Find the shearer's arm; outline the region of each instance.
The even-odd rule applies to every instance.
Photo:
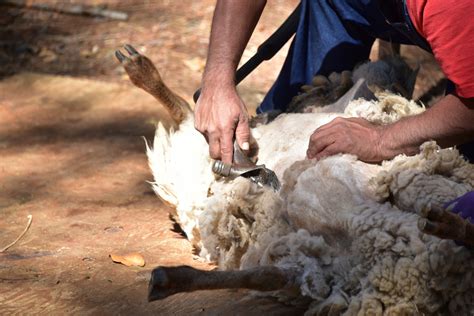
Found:
[[[232,163],[233,151],[233,142],[234,136],[242,150],[248,150],[250,134],[248,122],[248,113],[245,105],[237,93],[234,81],[236,69],[243,52],[266,4],[266,0],[244,0],[234,1],[218,0],[216,6],[213,19],[206,67],[203,77],[201,94],[197,102],[195,110],[195,126],[205,137],[209,145],[209,152],[212,159],[220,159],[226,163]]]
[[[419,145],[425,141],[430,139],[434,140],[442,147],[448,147],[465,143],[474,139],[474,99],[464,99],[451,94],[446,96],[431,108],[424,112],[416,116],[408,117],[397,122],[382,129],[381,146],[382,156],[391,157],[401,153],[414,154],[419,151]]]
[[[413,155],[419,151],[419,147],[424,141],[435,140],[442,148],[461,144],[474,139],[474,98],[466,99],[450,94],[446,96],[431,108],[421,114],[405,118],[393,124],[382,126],[376,126],[361,118],[340,118],[318,128],[311,136],[307,153],[308,158],[320,158],[340,153],[349,153],[357,155],[359,159],[368,162],[377,162],[394,157],[399,154]]]

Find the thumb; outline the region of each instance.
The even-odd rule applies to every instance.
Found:
[[[245,151],[248,151],[250,147],[249,143],[250,135],[250,130],[249,126],[248,121],[247,119],[243,119],[241,118],[238,123],[235,133],[236,140],[240,148]]]

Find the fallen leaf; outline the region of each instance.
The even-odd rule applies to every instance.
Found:
[[[138,266],[142,267],[145,266],[145,260],[144,258],[141,254],[137,253],[130,253],[128,254],[123,255],[111,254],[109,255],[113,262],[119,263],[123,264],[127,266]]]

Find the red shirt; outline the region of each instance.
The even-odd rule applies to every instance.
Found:
[[[416,29],[429,43],[435,56],[447,78],[451,80],[455,85],[456,89],[456,94],[461,97],[468,98],[474,97],[474,1],[470,0],[406,0],[409,15]]]

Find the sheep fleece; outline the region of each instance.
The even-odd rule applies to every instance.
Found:
[[[411,157],[401,155],[377,165],[363,163],[351,155],[337,155],[318,161],[304,159],[310,134],[318,127],[338,117],[361,117],[380,124],[393,122],[405,116],[417,114],[425,110],[413,102],[391,94],[379,94],[379,101],[354,100],[343,113],[321,113],[283,114],[269,124],[257,126],[252,131],[260,146],[259,160],[275,171],[282,183],[282,189],[278,192],[259,187],[245,179],[226,180],[213,177],[205,140],[194,130],[193,117],[188,117],[176,130],[167,130],[161,125],[157,127],[153,148],[148,148],[149,163],[154,175],[153,187],[157,194],[176,208],[177,220],[202,257],[218,263],[221,269],[241,269],[262,265],[273,265],[296,272],[299,293],[277,292],[271,294],[292,299],[299,295],[312,299],[307,315],[329,314],[363,315],[474,314],[474,257],[471,251],[452,242],[423,234],[417,228],[418,214],[427,208],[440,205],[474,188],[474,166],[465,161],[455,148],[441,149],[433,141],[422,144],[419,154]]]

